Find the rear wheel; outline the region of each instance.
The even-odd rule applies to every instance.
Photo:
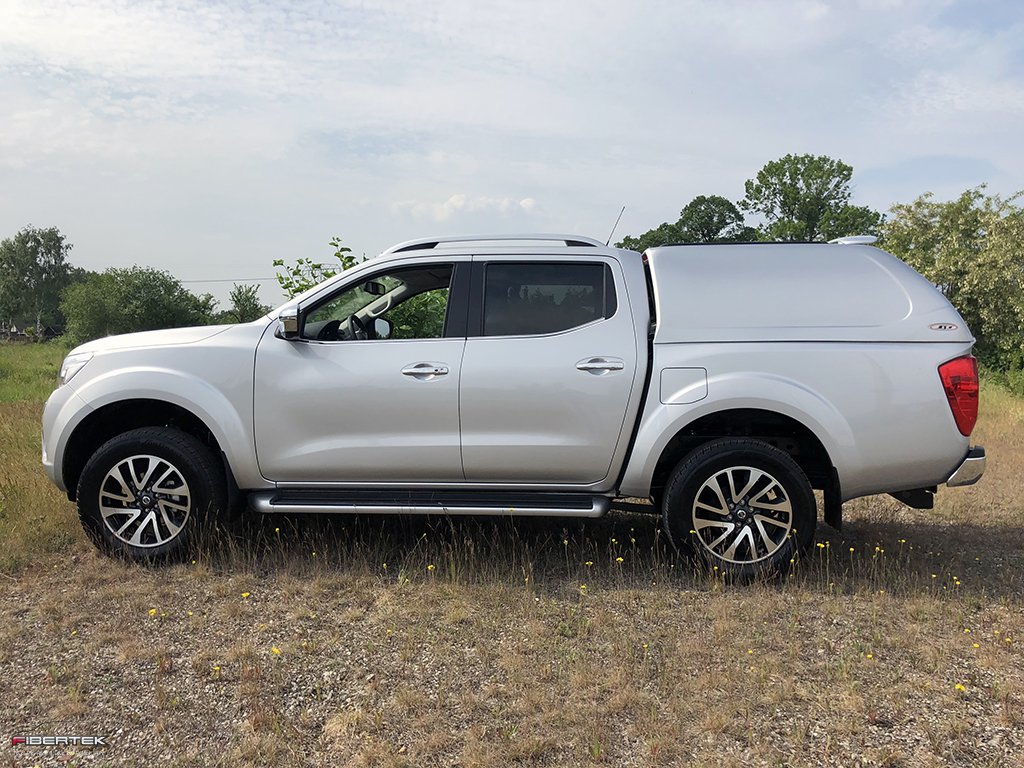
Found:
[[[813,539],[817,515],[813,492],[804,472],[789,455],[765,442],[752,439],[726,438],[709,442],[687,455],[675,468],[666,487],[662,507],[665,528],[673,545],[731,576],[744,579],[785,573],[794,558],[805,551]]]
[[[185,555],[202,527],[221,523],[227,509],[226,483],[221,463],[205,445],[189,434],[168,427],[150,427],[133,430],[113,438],[101,446],[84,467],[77,490],[78,508],[83,527],[97,545],[106,550],[140,560],[171,558]]]

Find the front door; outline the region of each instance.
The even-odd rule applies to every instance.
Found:
[[[460,448],[458,392],[465,333],[451,322],[455,308],[449,300],[457,263],[430,263],[386,269],[348,284],[300,313],[300,338],[288,340],[266,333],[257,349],[254,396],[254,422],[258,460],[262,474],[272,481],[309,483],[342,482],[357,484],[464,481]]]

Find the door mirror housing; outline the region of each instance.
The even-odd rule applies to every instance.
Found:
[[[386,339],[390,337],[393,328],[392,324],[389,320],[382,318],[376,318],[374,321],[374,333],[376,339]]]
[[[278,320],[278,335],[287,340],[293,340],[299,338],[300,327],[299,318],[299,311],[297,307],[290,307],[283,310],[280,314]]]

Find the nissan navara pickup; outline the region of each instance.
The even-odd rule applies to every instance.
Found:
[[[637,254],[579,236],[441,237],[407,242],[330,279],[252,323],[140,332],[90,341],[69,353],[43,415],[43,463],[50,479],[76,503],[85,529],[102,549],[140,560],[184,556],[204,526],[244,513],[601,516],[628,498],[650,499],[674,545],[735,576],[781,571],[812,543],[819,514],[814,489],[821,491],[823,521],[839,527],[843,501],[886,492],[914,507],[928,508],[938,487],[974,484],[984,472],[985,451],[969,443],[978,412],[978,376],[969,329],[941,292],[907,265],[858,237],[825,244],[770,243],[663,246]]]

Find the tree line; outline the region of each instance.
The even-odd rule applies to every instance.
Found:
[[[824,241],[851,234],[878,234],[885,217],[875,210],[850,204],[853,167],[838,160],[823,156],[790,154],[766,164],[755,177],[745,182],[745,196],[735,203],[720,195],[699,195],[682,209],[678,221],[664,223],[638,236],[624,238],[616,246],[638,251],[671,243],[747,242],[754,241]],[[759,227],[748,226],[743,212],[762,217],[763,223]]]
[[[719,195],[698,195],[681,209],[679,218],[618,242],[617,246],[639,251],[671,243],[774,241],[825,241],[843,236],[869,234],[879,237],[879,245],[915,268],[940,289],[957,308],[978,339],[975,352],[985,365],[999,371],[1020,372],[1024,367],[1024,214],[1019,194],[1007,198],[987,194],[984,187],[968,189],[952,201],[938,201],[928,192],[911,202],[894,204],[886,214],[851,203],[853,167],[828,156],[790,155],[766,163],[744,186],[744,196],[735,202]],[[72,343],[116,333],[219,322],[245,322],[262,316],[269,309],[259,302],[257,285],[234,285],[228,309],[219,312],[213,296],[193,294],[168,272],[145,267],[114,268],[98,273],[75,268],[67,261],[71,246],[57,228],[39,229],[30,226],[0,243],[0,331],[29,326],[40,339],[47,327],[61,329]],[[331,262],[305,258],[288,265],[282,258],[273,262],[281,288],[291,297],[360,261],[335,237]]]
[[[99,273],[72,266],[68,259],[72,245],[56,227],[41,229],[30,225],[0,243],[0,334],[39,340],[60,334],[73,344],[109,335],[162,328],[251,321],[265,314],[271,308],[260,303],[257,285],[235,284],[229,294],[229,307],[219,312],[217,300],[210,294],[197,295],[186,289],[179,280],[168,272],[148,267],[111,268]]]
[[[717,243],[760,241],[799,241],[820,242],[850,235],[876,235],[880,246],[916,269],[941,290],[958,310],[978,340],[974,351],[983,364],[998,371],[1020,372],[1024,367],[1024,211],[1019,204],[1022,192],[1008,198],[986,194],[984,186],[966,190],[954,200],[942,202],[928,192],[909,203],[895,203],[886,215],[866,207],[851,205],[853,167],[827,156],[791,155],[767,163],[744,187],[745,196],[735,203],[719,195],[699,195],[683,207],[676,222],[665,222],[641,234],[624,237],[616,246],[640,251],[669,243]],[[744,214],[758,216],[760,224],[751,227]]]

